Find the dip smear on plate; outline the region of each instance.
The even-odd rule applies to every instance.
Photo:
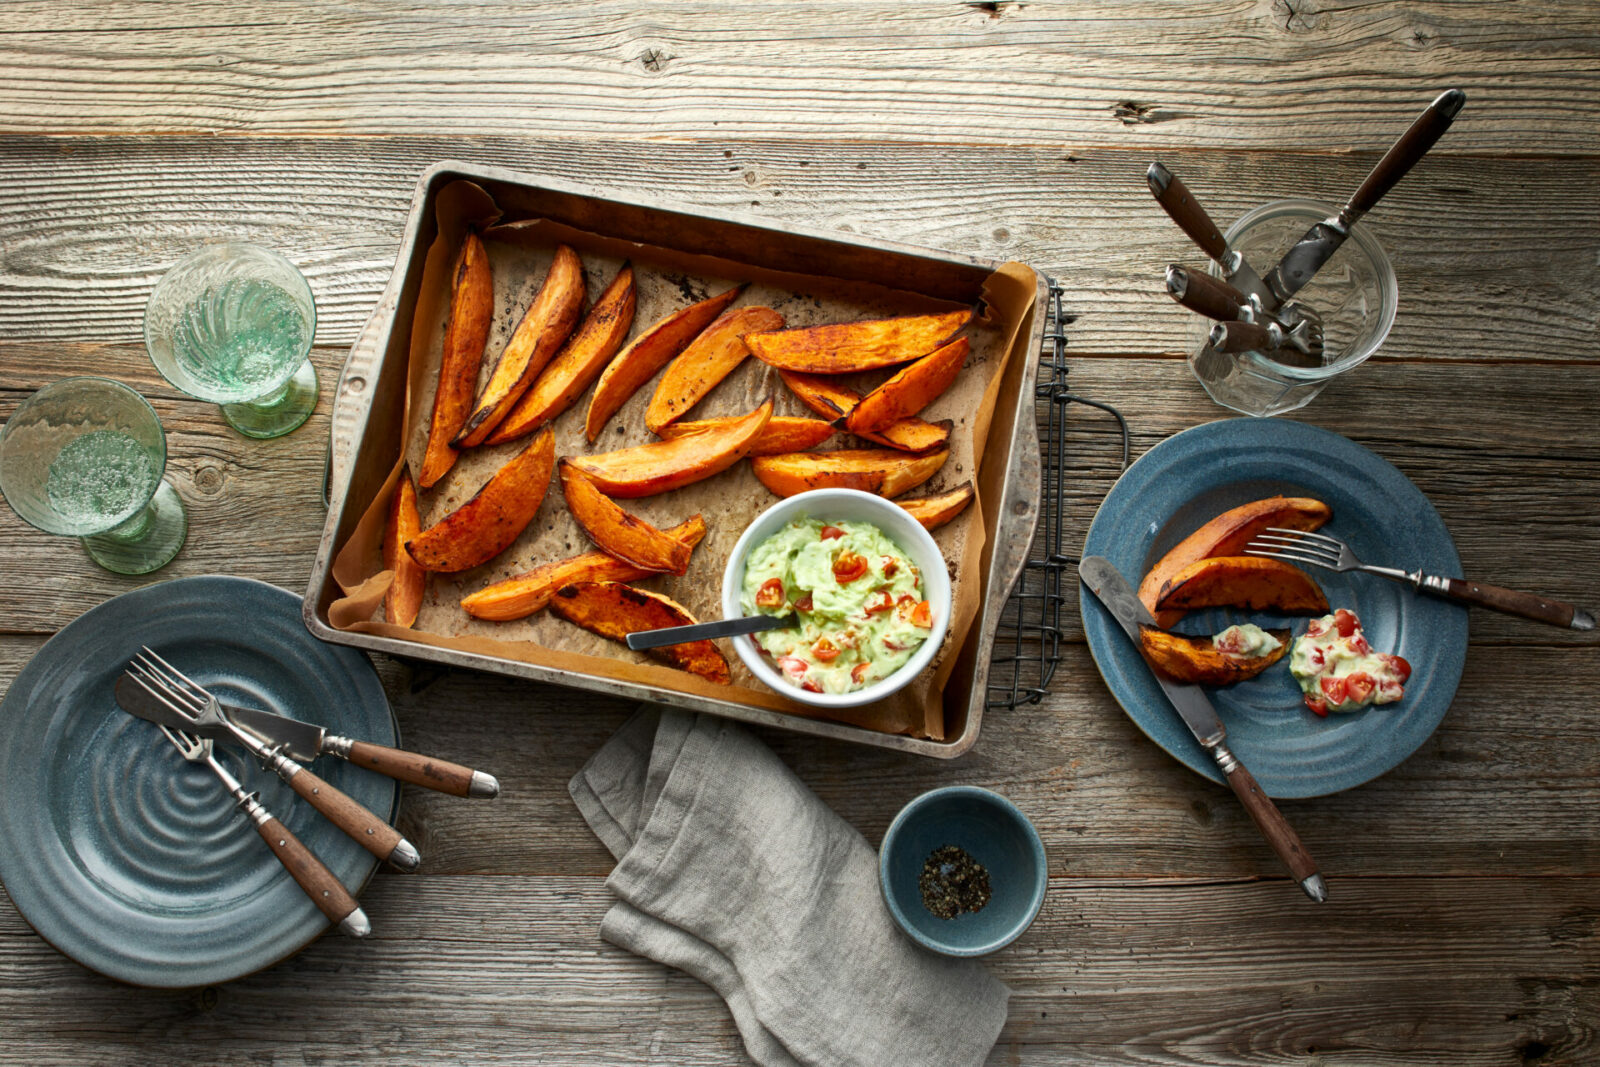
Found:
[[[843,521],[827,524],[802,516],[754,547],[747,558],[740,603],[744,614],[795,615],[799,627],[764,631],[750,636],[792,684],[812,692],[839,694],[860,689],[886,677],[905,664],[928,636],[932,625],[931,605],[923,597],[920,573],[900,546],[871,523]]]

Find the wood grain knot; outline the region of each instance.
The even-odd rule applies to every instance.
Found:
[[[674,57],[659,48],[652,47],[646,49],[638,58],[640,63],[648,70],[654,72],[661,72]]]

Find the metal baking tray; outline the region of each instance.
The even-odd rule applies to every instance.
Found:
[[[938,741],[893,734],[601,677],[578,675],[505,658],[338,630],[328,624],[327,608],[341,593],[331,575],[334,557],[391,469],[401,428],[412,321],[428,248],[436,235],[432,203],[439,189],[460,178],[483,185],[509,218],[546,218],[626,240],[663,245],[662,232],[674,232],[674,249],[848,280],[897,277],[903,289],[953,300],[975,302],[984,279],[998,266],[994,261],[676,204],[636,192],[596,187],[485,165],[444,160],[427,170],[419,180],[392,276],[374,313],[351,351],[335,392],[327,494],[329,510],[301,613],[308,628],[319,639],[402,657],[520,677],[717,714],[738,720],[940,758],[956,758],[977,743],[985,703],[993,639],[1011,591],[1026,563],[1040,505],[1040,457],[1033,406],[1038,359],[1046,328],[1047,280],[1040,274],[1030,321],[1006,365],[978,479],[986,541],[982,554],[980,611],[960,649],[944,695],[947,739]]]

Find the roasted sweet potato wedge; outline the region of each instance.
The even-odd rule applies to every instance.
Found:
[[[611,416],[642,386],[677,355],[703,330],[736,300],[745,287],[740,285],[681,309],[658,321],[614,358],[602,373],[590,402],[585,425],[586,437],[592,443]]]
[[[602,551],[592,551],[570,558],[541,564],[528,571],[486,587],[462,599],[459,604],[471,616],[493,621],[509,621],[525,617],[543,609],[558,589],[581,582],[615,581],[626,582],[646,577],[651,573],[624,562]],[[663,532],[687,544],[691,549],[702,540],[706,532],[705,521],[697,515]]]
[[[1163,588],[1175,574],[1197,560],[1213,556],[1232,556],[1240,554],[1248,542],[1271,526],[1308,531],[1315,531],[1331,518],[1331,508],[1316,499],[1275,496],[1250,502],[1225,512],[1205,524],[1174,547],[1154,565],[1140,583],[1138,597],[1154,615],[1159,626],[1167,630],[1183,615],[1182,610],[1158,611],[1156,606]]]
[[[549,428],[498,470],[470,500],[406,543],[406,550],[419,565],[428,571],[453,572],[469,569],[488,561],[513,543],[537,512],[551,480],[555,457],[553,432]]]
[[[1278,649],[1264,655],[1252,657],[1230,656],[1215,649],[1211,636],[1193,637],[1164,631],[1143,624],[1140,628],[1141,644],[1146,658],[1156,670],[1179,682],[1218,686],[1253,678],[1283,657],[1289,646],[1291,630],[1277,629],[1268,631],[1279,643]]]
[[[793,453],[751,459],[752,468],[762,484],[783,498],[815,488],[854,488],[891,498],[927,481],[943,464],[949,456],[948,449],[922,456],[914,456],[891,450],[847,450]]]
[[[491,267],[483,243],[476,232],[468,231],[452,273],[452,296],[426,450],[419,476],[422,488],[430,488],[451,468],[459,453],[451,442],[461,430],[473,408],[473,395],[493,316],[494,304]]]
[[[831,421],[847,416],[862,401],[860,395],[839,385],[828,377],[780,370],[780,376],[789,387],[808,407]],[[857,435],[885,446],[913,453],[925,453],[946,446],[953,424],[952,419],[932,424],[914,417],[901,420],[881,430]]]
[[[585,294],[584,272],[578,255],[567,245],[557,247],[548,275],[508,343],[464,427],[452,443],[459,447],[474,447],[483,443],[505,418],[536,377],[560,349],[578,322]]]
[[[661,594],[636,588],[619,582],[589,582],[568,585],[559,589],[550,601],[551,610],[563,618],[608,639],[624,643],[627,633],[692,624],[699,621],[680,604]],[[726,658],[711,640],[702,640],[650,650],[647,654],[680,669],[720,684],[731,684],[731,675]]]
[[[632,266],[625,263],[588,313],[577,330],[539,375],[506,417],[486,440],[486,444],[497,444],[514,439],[539,428],[565,411],[601,372],[620,347],[632,326],[636,305],[636,290]]]
[[[414,623],[419,613],[428,574],[405,551],[405,544],[416,537],[421,528],[416,491],[408,469],[404,469],[392,497],[382,545],[383,566],[394,573],[394,581],[384,599],[385,621],[409,628]]]
[[[862,435],[886,429],[895,423],[915,415],[945,391],[959,375],[970,348],[969,340],[964,335],[945,345],[901,370],[869,393],[846,416],[846,427],[850,432]]]
[[[899,505],[907,511],[928,530],[935,529],[949,522],[962,512],[975,497],[974,485],[970,481],[955,489],[932,497],[898,501]]]
[[[1253,610],[1272,610],[1290,614],[1322,615],[1329,611],[1328,601],[1315,581],[1298,567],[1280,560],[1248,556],[1221,556],[1199,560],[1180,570],[1163,585],[1157,604],[1158,610],[1186,610],[1222,606],[1232,606]]]
[[[748,456],[771,455],[809,450],[830,437],[835,431],[831,423],[809,418],[772,416],[752,443]],[[660,436],[669,440],[697,433],[719,431],[747,416],[732,416],[706,420],[673,422],[661,429]]]
[[[686,572],[691,552],[691,546],[627,512],[600,491],[588,477],[566,460],[561,460],[560,467],[563,490],[571,515],[599,548],[620,560],[648,573],[669,572],[680,575]]]
[[[972,319],[971,309],[943,313],[823,325],[746,335],[746,343],[759,359],[779,369],[817,374],[845,374],[908,362],[932,352]]]
[[[770,397],[754,411],[714,431],[649,443],[612,452],[567,459],[570,465],[584,472],[602,493],[617,498],[635,498],[666,492],[707,478],[728,468],[748,454],[754,441],[770,418],[773,402]]]
[[[753,305],[728,310],[703,331],[671,362],[658,384],[646,413],[646,425],[651,432],[659,434],[663,428],[683,415],[704,397],[748,356],[749,350],[743,339],[745,334],[756,331],[782,329],[784,317],[769,307]]]

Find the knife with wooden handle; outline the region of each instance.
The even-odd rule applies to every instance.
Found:
[[[1226,730],[1210,701],[1198,685],[1173,682],[1152,669],[1152,675],[1195,738],[1214,761],[1258,829],[1290,871],[1308,897],[1317,902],[1327,901],[1327,891],[1323,878],[1293,828],[1226,744]],[[1141,647],[1139,625],[1155,626],[1155,621],[1125,577],[1104,557],[1088,556],[1082,559],[1079,569],[1082,580],[1130,636],[1136,647]]]

